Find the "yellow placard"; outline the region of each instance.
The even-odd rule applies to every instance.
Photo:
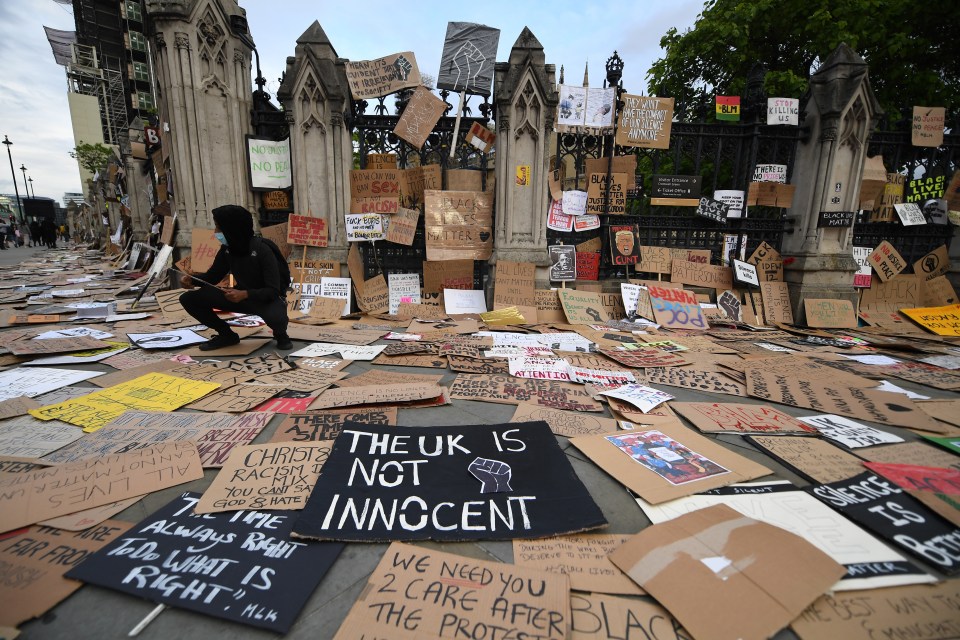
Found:
[[[901,313],[907,316],[924,328],[938,335],[951,336],[960,336],[960,304],[946,306],[905,309],[900,309]]]
[[[525,187],[531,184],[531,165],[518,165],[516,168],[516,185]]]
[[[526,320],[515,305],[480,314],[481,319],[489,326],[502,326],[526,324]]]
[[[159,373],[150,373],[127,382],[121,383],[96,392],[67,401],[30,410],[31,415],[42,420],[58,420],[83,427],[86,433],[96,431],[129,410],[140,411],[166,412],[173,411],[200,398],[221,386],[217,383],[196,381]]]

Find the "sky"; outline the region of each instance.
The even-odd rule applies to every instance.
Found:
[[[581,84],[585,62],[590,64],[590,86],[602,86],[605,60],[616,50],[625,62],[623,84],[630,93],[644,93],[646,71],[661,54],[659,40],[671,26],[682,31],[692,26],[703,6],[703,0],[559,1],[548,3],[493,0],[470,4],[421,0],[404,4],[395,1],[331,2],[324,0],[239,0],[247,12],[249,26],[259,53],[267,90],[274,99],[287,56],[293,56],[297,38],[317,19],[340,57],[361,61],[409,50],[415,53],[421,72],[437,76],[447,21],[479,22],[501,30],[497,61],[505,61],[524,26],[529,27],[545,49],[546,63],[564,67],[567,84]],[[23,196],[23,176],[18,167],[25,165],[36,195],[62,200],[64,192],[80,192],[79,170],[68,152],[74,147],[64,68],[55,63],[42,26],[66,30],[75,29],[72,8],[49,0],[0,0],[0,137],[9,135],[18,188]],[[0,194],[14,193],[9,161],[4,157],[0,163]]]

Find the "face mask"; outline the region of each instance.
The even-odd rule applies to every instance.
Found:
[[[221,232],[215,232],[214,237],[223,245],[228,247],[228,243],[223,233]]]

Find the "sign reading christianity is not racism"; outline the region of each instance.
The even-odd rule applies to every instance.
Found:
[[[289,630],[304,604],[342,549],[341,544],[305,544],[288,540],[294,516],[274,511],[243,511],[196,516],[192,512],[201,497],[195,493],[183,493],[69,572],[67,577],[117,590],[150,600],[220,618],[284,633]]]
[[[607,524],[601,512],[570,466],[546,422],[520,424],[409,428],[349,423],[334,443],[322,474],[292,533],[295,537],[360,541],[385,540],[458,540],[532,538],[591,529]]]
[[[472,94],[489,95],[492,87],[493,73],[500,33],[498,29],[479,24],[464,22],[448,22],[437,81],[437,88],[458,92],[465,91]]]
[[[346,76],[354,99],[374,98],[387,95],[403,89],[416,87],[421,84],[421,78],[414,53],[408,51],[366,61],[346,61],[345,66]]]

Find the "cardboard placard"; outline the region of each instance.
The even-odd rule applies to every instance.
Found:
[[[769,454],[803,477],[813,482],[826,483],[849,478],[859,474],[864,470],[861,459],[823,440],[815,438],[788,436],[750,436],[749,440],[762,448]]]
[[[664,327],[676,329],[706,329],[707,325],[698,302],[694,294],[683,289],[659,287],[650,285],[648,289],[656,322]],[[674,261],[675,264],[682,261]],[[729,269],[726,270],[729,275]]]
[[[329,454],[331,444],[327,442],[311,442],[307,443],[273,443],[235,447],[219,472],[194,508],[195,513],[214,513],[226,511],[261,510],[299,510],[303,507]]]
[[[285,390],[280,386],[269,386],[258,384],[238,384],[218,390],[197,401],[190,404],[188,408],[199,411],[237,413],[250,411]]]
[[[439,293],[446,289],[469,290],[474,289],[474,262],[471,258],[464,260],[450,260],[431,262],[423,262],[423,277],[424,281],[423,288],[424,294]]]
[[[674,98],[647,97],[624,94],[621,98],[624,102],[624,106],[620,111],[616,135],[616,145],[627,146],[658,149],[668,149],[669,147],[674,107]]]
[[[38,617],[81,587],[81,582],[65,579],[64,575],[69,568],[123,534],[130,525],[125,522],[108,520],[95,527],[75,533],[40,526],[34,527],[5,539],[3,547],[0,551],[0,573],[4,578],[0,591],[0,596],[5,604],[0,614],[0,625],[14,627],[32,618]]]
[[[375,241],[385,239],[384,227],[384,220],[382,215],[377,213],[365,213],[361,214],[345,214],[345,230],[348,243],[349,242]]]
[[[857,476],[837,482],[811,486],[806,490],[847,517],[865,527],[891,543],[924,562],[929,563],[948,576],[960,573],[960,557],[946,549],[940,549],[941,541],[955,539],[960,535],[960,529],[942,519],[894,484],[880,477],[870,470]]]
[[[199,382],[159,373],[145,375],[128,382],[94,392],[81,397],[31,410],[30,414],[42,420],[56,419],[83,427],[85,432],[95,431],[129,410],[172,411],[198,399],[219,387],[217,383]]]
[[[912,115],[911,142],[913,146],[932,147],[938,147],[943,144],[945,119],[945,107],[930,107],[914,106]]]
[[[803,538],[772,525],[746,517],[725,505],[715,505],[645,529],[610,555],[610,560],[667,608],[694,637],[768,638],[795,619],[807,606],[831,587],[845,572],[843,567]],[[714,615],[712,609],[703,608],[703,602],[710,602],[724,615]],[[685,548],[685,553],[671,554],[666,550],[678,546]],[[651,566],[650,559],[665,556],[664,560]]]
[[[569,465],[547,424],[541,421],[521,424],[414,428],[349,424],[334,443],[322,475],[294,528],[294,536],[330,540],[460,540],[534,538],[566,532],[582,531],[606,525],[603,515]],[[365,504],[372,504],[366,522],[349,515]],[[398,521],[387,514],[399,507]]]
[[[607,173],[597,173],[589,175],[587,195],[586,214],[602,214],[621,215],[626,213],[626,186],[630,179],[627,174],[619,173],[611,173],[609,183],[609,197],[608,199],[607,178]]]
[[[389,224],[386,235],[386,241],[408,246],[413,244],[420,215],[419,209],[409,209],[400,207],[397,213],[390,216]]]
[[[418,87],[422,82],[414,53],[407,51],[372,60],[362,61],[345,61],[346,76],[352,96],[357,100],[384,96],[406,88]]]
[[[444,394],[445,388],[433,383],[419,383],[417,384],[403,384],[373,385],[330,389],[325,391],[310,404],[308,409],[313,410],[371,404],[380,404],[406,402],[438,398]]]
[[[429,189],[442,189],[442,169],[437,163],[409,168],[401,172],[401,204],[405,206],[410,207],[423,202],[424,190]]]
[[[786,481],[778,481],[736,484],[654,506],[638,498],[637,503],[652,523],[658,524],[672,520],[689,512],[721,504],[733,509],[743,515],[783,529],[810,542],[846,569],[846,575],[830,589],[835,591],[885,587],[936,581],[933,577],[850,521]],[[799,440],[788,436],[763,437],[769,440]],[[803,438],[816,443],[815,439]]]
[[[840,416],[826,414],[799,418],[803,422],[812,426],[824,437],[851,449],[856,448],[884,444],[903,442],[901,437],[856,422]]]
[[[30,416],[21,416],[4,420],[0,427],[0,455],[24,458],[40,458],[69,445],[82,437],[82,431],[71,425],[57,421],[45,423]]]
[[[282,442],[286,441],[299,442],[328,441],[336,439],[342,431],[346,423],[395,425],[397,420],[397,407],[388,408],[352,409],[327,410],[321,413],[289,414],[278,427],[269,442]]]
[[[703,264],[709,264],[711,252],[707,250],[700,250],[682,249],[641,245],[640,250],[640,260],[637,264],[637,271],[652,273],[670,274],[672,270],[672,260],[683,260]]]
[[[583,436],[571,439],[571,443],[610,475],[649,502],[656,504],[695,493],[763,476],[771,472],[766,467],[732,452],[708,439],[693,432],[675,421],[657,424],[655,429],[637,429],[610,435]]]
[[[161,442],[171,442],[193,440],[196,444],[203,468],[216,468],[221,467],[234,447],[248,443],[257,437],[273,416],[268,413],[246,413],[238,416],[226,413],[173,413],[128,411],[101,429],[49,455],[46,459],[55,464],[73,462],[145,448]]]
[[[532,323],[536,321],[536,310],[534,300],[535,278],[536,266],[532,263],[523,263],[498,260],[495,269],[495,286],[493,302],[493,308],[517,307],[526,320]]]
[[[319,247],[326,247],[328,243],[328,234],[326,219],[294,214],[290,214],[287,224],[288,228],[287,243],[291,245],[301,245]]]
[[[561,304],[557,290],[543,290],[537,289],[535,292],[535,298],[537,309],[538,321],[543,322],[566,322],[566,317]]]
[[[707,287],[722,291],[733,288],[733,276],[730,267],[718,266],[685,260],[673,259],[671,269],[671,281],[675,283],[686,284],[693,286]]]
[[[503,404],[518,404],[525,401],[540,406],[569,411],[603,412],[604,407],[582,386],[559,381],[517,378],[507,375],[492,374],[488,375],[460,373],[450,387],[450,397],[454,399],[477,400]]]
[[[852,302],[848,300],[830,299],[818,299],[804,298],[804,305],[807,326],[818,328],[857,328],[858,320]]]
[[[191,441],[157,445],[153,447],[116,455],[105,456],[89,461],[64,464],[0,479],[0,491],[3,495],[0,517],[0,532],[5,532],[51,518],[76,512],[202,478],[203,472],[195,444]]]
[[[928,281],[943,275],[949,271],[951,264],[949,254],[946,245],[941,245],[918,260],[914,263],[913,268],[915,274],[920,274]]]
[[[816,434],[816,430],[787,414],[768,405],[752,404],[694,402],[671,403],[671,408],[686,418],[699,430],[704,433],[721,433],[725,432],[744,433],[793,433]]]
[[[191,231],[191,269],[193,273],[204,273],[210,269],[221,246],[220,242],[214,237],[215,229],[207,229],[194,227]]]
[[[283,190],[276,190],[272,191],[262,192],[261,197],[261,201],[264,208],[269,211],[287,211],[291,209],[290,192]]]
[[[489,259],[492,253],[493,241],[492,216],[492,194],[484,192],[450,191],[426,190],[424,195],[426,206],[425,216],[427,261],[460,259],[483,260]]]
[[[568,438],[592,434],[616,432],[619,427],[616,420],[593,416],[585,413],[581,413],[557,410],[522,402],[518,404],[510,422],[519,422],[542,421],[546,422],[554,434]]]
[[[427,88],[423,86],[418,86],[413,93],[402,113],[393,132],[416,149],[421,149],[435,126],[447,108],[447,104]]]
[[[927,330],[938,335],[951,336],[960,336],[960,304],[955,304],[939,307],[915,308],[905,308],[899,311]]]
[[[870,218],[870,222],[885,222],[894,220],[894,205],[903,202],[904,192],[906,177],[899,173],[887,173],[883,191],[878,202],[875,203],[875,207]]]
[[[882,282],[886,282],[894,277],[906,268],[906,262],[889,241],[883,240],[868,257],[868,261],[874,269]]]
[[[291,628],[304,604],[344,547],[338,544],[309,545],[287,540],[294,516],[282,513],[249,511],[206,516],[195,525],[206,536],[201,544],[196,538],[165,533],[172,523],[186,523],[201,496],[194,493],[184,493],[142,521],[68,573],[68,577],[131,594],[148,600],[284,634]],[[210,576],[200,572],[196,564],[200,559],[196,554],[198,545],[205,549],[204,561],[210,566]]]
[[[471,637],[485,635],[492,626],[509,629],[519,637],[564,640],[571,625],[568,577],[517,566],[469,558],[395,542],[389,547],[335,636],[336,640],[361,640],[365,638],[432,638],[451,637],[458,628]],[[450,579],[460,582],[457,598],[432,598],[425,592],[418,597],[417,590],[432,585],[449,584]],[[520,584],[520,589],[501,592],[496,585]],[[519,611],[531,612],[520,616],[510,613]]]
[[[610,318],[603,305],[599,294],[585,291],[578,291],[574,289],[560,289],[558,293],[568,324],[592,324],[605,322]]]
[[[801,640],[829,640],[833,638],[848,640],[872,640],[877,637],[893,638],[916,629],[931,629],[931,637],[944,640],[958,635],[960,628],[955,623],[955,613],[951,605],[960,595],[960,582],[952,579],[933,586],[921,585],[888,589],[868,590],[824,595],[808,607],[790,626]]]
[[[642,595],[643,591],[609,561],[608,554],[626,542],[631,536],[624,534],[587,534],[564,536],[542,540],[513,540],[514,565],[532,568],[551,573],[567,575],[570,580],[570,588],[582,591],[613,594]]]

